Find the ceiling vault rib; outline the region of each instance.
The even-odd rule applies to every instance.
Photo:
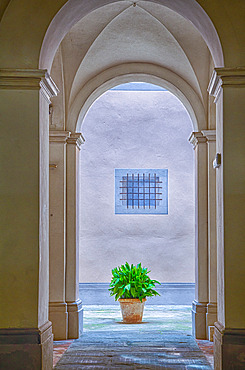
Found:
[[[108,27],[115,19],[119,17],[127,10],[134,5],[132,4],[129,5],[121,11],[108,22],[96,36],[93,40],[92,42],[86,51],[80,64],[74,76],[73,81],[71,87],[71,92],[72,90],[73,84],[75,80],[81,66],[88,53],[96,41]],[[69,101],[69,106],[71,102],[70,103],[70,98]],[[71,98],[71,95],[70,96]]]
[[[196,81],[199,88],[199,91],[198,91],[203,103],[203,98],[199,82],[196,75],[195,71],[190,60],[187,55],[185,51],[177,39],[165,24],[164,24],[154,15],[149,11],[145,9],[141,4],[140,6],[137,2],[138,9],[139,8],[148,14],[148,16],[152,17],[156,22],[160,23],[163,28],[165,28],[174,39],[182,51],[186,58],[187,59],[192,71],[195,76]]]

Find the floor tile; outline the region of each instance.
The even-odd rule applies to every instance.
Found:
[[[191,308],[188,306],[146,306],[144,314],[143,323],[134,325],[130,324],[123,324],[119,307],[115,306],[84,306],[84,333],[78,340],[54,342],[54,351],[55,355],[54,363],[56,370],[69,369],[166,369],[212,369],[213,358],[212,347],[212,343],[207,341],[195,341],[191,335]]]

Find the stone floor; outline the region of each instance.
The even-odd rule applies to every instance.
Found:
[[[73,340],[65,340],[63,341],[54,341],[53,346],[53,366],[55,366],[65,352],[70,346],[72,344]]]
[[[213,358],[212,353],[212,344],[207,341],[200,341],[196,342],[191,335],[191,308],[188,306],[158,306],[154,305],[150,306],[146,305],[144,314],[143,323],[135,325],[122,323],[120,309],[116,306],[84,306],[84,333],[79,340],[72,341],[54,342],[54,361],[55,369],[59,370],[68,369],[158,369],[162,368],[167,369],[212,369]],[[64,352],[64,356],[60,357]]]

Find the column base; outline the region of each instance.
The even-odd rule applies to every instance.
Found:
[[[206,324],[206,322],[207,304],[203,303],[199,303],[195,299],[192,304],[192,334],[194,338],[199,339],[207,339]]]
[[[83,331],[83,313],[82,302],[80,299],[74,302],[67,302],[68,320],[68,339],[75,339],[79,338]]]
[[[52,325],[49,321],[39,328],[35,329],[30,328],[18,329],[0,329],[0,365],[1,369],[7,369],[29,370],[53,369],[53,342]]]
[[[68,319],[67,304],[63,302],[49,302],[49,319],[52,323],[53,334],[54,336],[54,340],[66,340],[68,336]]]
[[[213,303],[209,303],[207,306],[206,322],[207,328],[206,327],[207,333],[207,338],[209,341],[213,341],[214,328],[214,324],[217,320],[217,304]]]
[[[216,322],[214,332],[214,370],[226,370],[235,369],[239,370],[245,369],[245,329],[225,329],[222,323]]]

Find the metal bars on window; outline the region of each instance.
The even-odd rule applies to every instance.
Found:
[[[120,180],[120,189],[121,201],[126,203],[127,209],[130,208],[134,209],[137,208],[149,209],[154,208],[156,209],[162,199],[162,183],[156,173],[152,174],[151,173],[135,174],[128,174],[127,172],[126,176],[122,176],[122,180]]]

